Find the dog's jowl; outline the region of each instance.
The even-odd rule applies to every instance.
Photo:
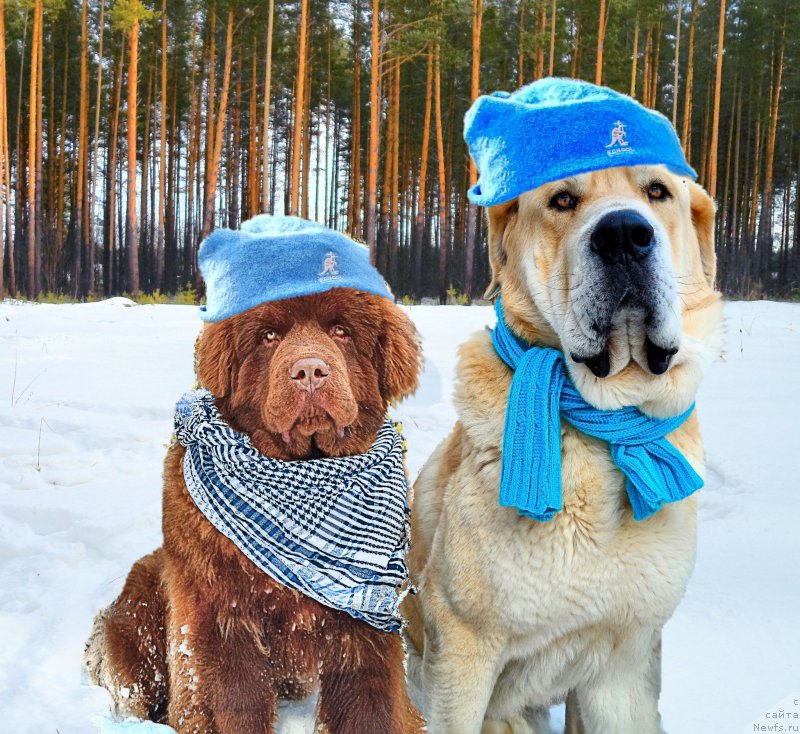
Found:
[[[331,734],[407,733],[419,731],[423,722],[406,695],[398,595],[406,580],[405,552],[408,546],[407,491],[401,439],[386,418],[387,404],[415,390],[421,361],[416,331],[369,262],[366,249],[340,234],[298,219],[262,216],[248,222],[241,232],[217,231],[201,246],[200,262],[207,288],[203,330],[197,344],[196,367],[199,386],[179,400],[175,415],[175,436],[164,465],[163,546],[135,563],[117,600],[97,616],[85,659],[91,677],[110,691],[118,713],[168,723],[182,734],[265,734],[274,730],[277,699],[300,699],[319,689],[318,725]]]

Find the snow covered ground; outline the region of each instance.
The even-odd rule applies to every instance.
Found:
[[[16,734],[144,733],[171,730],[144,724],[117,725],[108,717],[108,696],[102,689],[80,685],[80,655],[95,611],[116,597],[132,561],[160,544],[160,472],[175,400],[192,384],[192,345],[200,323],[193,307],[133,305],[121,298],[96,304],[58,306],[0,303],[0,731]],[[751,722],[769,709],[788,711],[800,694],[800,451],[800,305],[758,302],[727,304],[727,356],[710,370],[698,402],[709,458],[709,483],[701,495],[699,558],[687,595],[665,631],[662,712],[671,734],[724,734],[754,731]],[[413,478],[436,443],[447,434],[455,418],[450,400],[456,347],[469,333],[494,321],[490,308],[421,307],[409,309],[424,338],[427,366],[420,392],[394,412],[403,419],[410,447],[409,466]],[[302,732],[297,708],[286,714],[283,731]],[[762,720],[794,727],[782,731],[800,731],[798,719]],[[556,732],[562,719],[559,711],[552,716]]]

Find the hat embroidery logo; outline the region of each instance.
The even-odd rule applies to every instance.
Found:
[[[611,130],[611,142],[605,146],[607,154],[610,156],[633,152],[629,142],[626,138],[627,133],[624,123],[618,120],[614,123],[614,127]]]
[[[341,278],[338,268],[338,259],[336,254],[332,252],[328,252],[323,262],[323,270],[318,274],[320,282],[339,279]]]

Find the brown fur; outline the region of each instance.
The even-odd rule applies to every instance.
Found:
[[[176,444],[169,449],[164,467],[163,548],[135,563],[120,597],[99,617],[87,656],[95,679],[107,685],[118,700],[120,688],[129,690],[122,709],[138,716],[167,722],[181,733],[262,734],[273,731],[277,698],[301,699],[320,686],[318,723],[331,734],[382,732],[401,734],[419,731],[422,721],[408,700],[405,688],[402,643],[399,634],[380,631],[285,587],[260,571],[205,519],[188,494],[182,474],[183,447]],[[388,403],[415,390],[421,357],[414,327],[401,310],[382,298],[339,288],[323,294],[264,304],[225,321],[207,325],[198,344],[198,379],[217,396],[218,409],[231,425],[249,435],[260,452],[285,461],[360,453],[369,448],[384,417]],[[330,379],[313,394],[298,390],[288,375],[295,360],[311,356],[321,358],[330,366]],[[346,329],[344,338],[334,330],[338,324]],[[269,329],[279,338],[266,340]]]

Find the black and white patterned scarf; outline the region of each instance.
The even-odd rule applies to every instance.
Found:
[[[400,629],[399,590],[409,577],[404,558],[409,544],[407,485],[402,452],[402,438],[388,419],[382,426],[372,447],[366,453],[352,456],[288,462],[263,456],[252,444],[249,437],[232,429],[218,413],[213,394],[203,389],[187,392],[177,405],[175,416],[176,439],[186,448],[183,469],[187,489],[199,509],[218,531],[231,540],[257,567],[281,583],[327,605],[384,630]]]

